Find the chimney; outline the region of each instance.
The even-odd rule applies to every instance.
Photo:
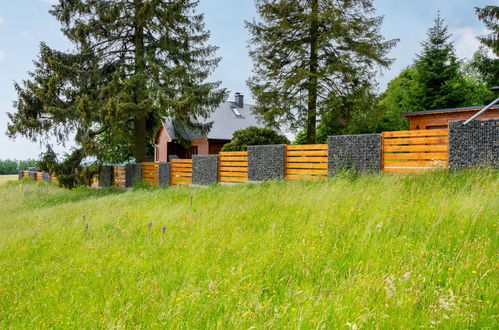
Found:
[[[244,95],[238,92],[236,92],[235,95],[235,103],[237,107],[242,108],[244,107]]]

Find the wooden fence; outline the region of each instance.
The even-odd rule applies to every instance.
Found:
[[[159,163],[153,162],[145,162],[143,163],[142,164],[142,178],[148,185],[153,186],[158,186],[159,184]]]
[[[226,183],[242,183],[248,181],[248,155],[247,151],[238,151],[234,152],[219,152],[219,181]]]
[[[327,170],[328,166],[328,144],[315,144],[313,145],[286,145],[286,163],[285,168],[286,170],[285,177],[290,180],[309,179],[326,178],[328,174]]]
[[[170,185],[188,185],[192,184],[192,159],[172,159],[170,165]]]
[[[429,130],[416,130],[406,131],[382,132],[382,168],[384,172],[418,172],[444,168],[448,168],[448,129],[433,129]]]
[[[433,129],[431,130],[418,130],[387,132],[382,132],[382,171],[387,172],[419,172],[448,167],[448,129]],[[285,178],[289,180],[312,179],[325,179],[328,175],[328,144],[314,144],[310,145],[285,145]],[[241,183],[248,182],[248,151],[237,151],[235,152],[219,152],[218,182],[226,183]],[[171,185],[192,185],[192,159],[173,159],[170,163],[170,176],[169,181]],[[159,163],[155,162],[142,163],[142,178],[149,186],[159,186]],[[112,185],[124,188],[126,184],[125,166],[112,166]],[[35,172],[36,181],[43,181],[42,172]],[[98,178],[95,176],[91,186],[98,186]],[[29,177],[29,171],[22,171],[22,177]],[[57,178],[51,174],[51,183],[57,183]]]
[[[125,186],[126,181],[125,170],[125,166],[113,166],[113,177],[112,175],[113,181],[113,185],[117,187],[124,188]]]

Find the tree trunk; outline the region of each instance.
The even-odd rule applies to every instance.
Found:
[[[318,63],[318,0],[311,0],[311,19],[312,17],[310,28],[310,63],[308,83],[308,106],[307,127],[306,131],[307,135],[306,138],[307,144],[316,144],[317,97],[318,81],[317,79]]]
[[[144,39],[143,32],[144,34],[143,19],[139,16],[142,6],[142,0],[134,0],[135,12],[135,33],[134,37],[135,53],[135,74],[138,75],[143,76],[145,68],[145,62]],[[136,163],[140,163],[145,162],[146,158],[146,114],[141,113],[136,115],[137,116],[134,122],[134,129],[135,133],[134,135],[135,155]],[[136,86],[137,90],[135,92],[135,103],[140,104],[145,86],[141,86],[144,84],[140,84]]]

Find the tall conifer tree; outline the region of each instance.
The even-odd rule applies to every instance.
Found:
[[[257,101],[256,109],[268,123],[275,126],[288,125],[293,129],[305,129],[307,143],[315,143],[317,120],[341,106],[342,100],[353,94],[361,94],[368,88],[372,88],[375,73],[378,68],[387,68],[393,61],[385,56],[395,44],[396,40],[385,41],[379,31],[383,18],[374,15],[372,0],[256,0],[256,7],[260,18],[245,23],[252,36],[250,55],[254,62],[254,75],[248,80],[248,84]],[[337,120],[339,125],[347,125],[349,109],[341,109],[345,117]]]
[[[416,74],[415,78],[418,83],[418,89],[414,98],[416,102],[414,110],[421,110],[451,108],[459,107],[466,102],[465,98],[463,78],[460,69],[460,63],[456,56],[453,43],[449,39],[448,29],[439,13],[434,20],[434,24],[429,30],[427,34],[427,39],[422,44],[423,49],[417,57],[415,64]]]
[[[499,6],[490,5],[482,8],[476,7],[475,10],[478,17],[485,25],[491,32],[489,35],[479,37],[480,41],[494,52],[496,56],[499,56]]]
[[[19,134],[35,140],[45,141],[44,137],[55,135],[58,141],[67,140],[69,132],[75,133],[81,157],[92,155],[102,160],[110,159],[109,154],[120,154],[125,158],[132,154],[137,162],[145,161],[147,139],[151,139],[163,116],[171,117],[184,125],[195,127],[205,132],[210,126],[198,124],[196,119],[205,118],[226,96],[226,91],[219,88],[220,82],[206,82],[207,77],[218,65],[220,58],[213,56],[218,48],[206,44],[210,33],[204,28],[203,15],[196,13],[197,0],[61,0],[52,8],[51,13],[62,25],[62,31],[74,46],[74,51],[66,53],[54,50],[43,43],[30,79],[16,85],[19,96],[15,105],[17,112],[10,115],[8,134],[13,137]]]

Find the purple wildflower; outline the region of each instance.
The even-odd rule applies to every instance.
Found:
[[[166,225],[164,225],[162,229],[162,234],[164,234],[166,230]]]
[[[152,226],[153,222],[151,220],[148,224],[148,229],[150,230]]]

